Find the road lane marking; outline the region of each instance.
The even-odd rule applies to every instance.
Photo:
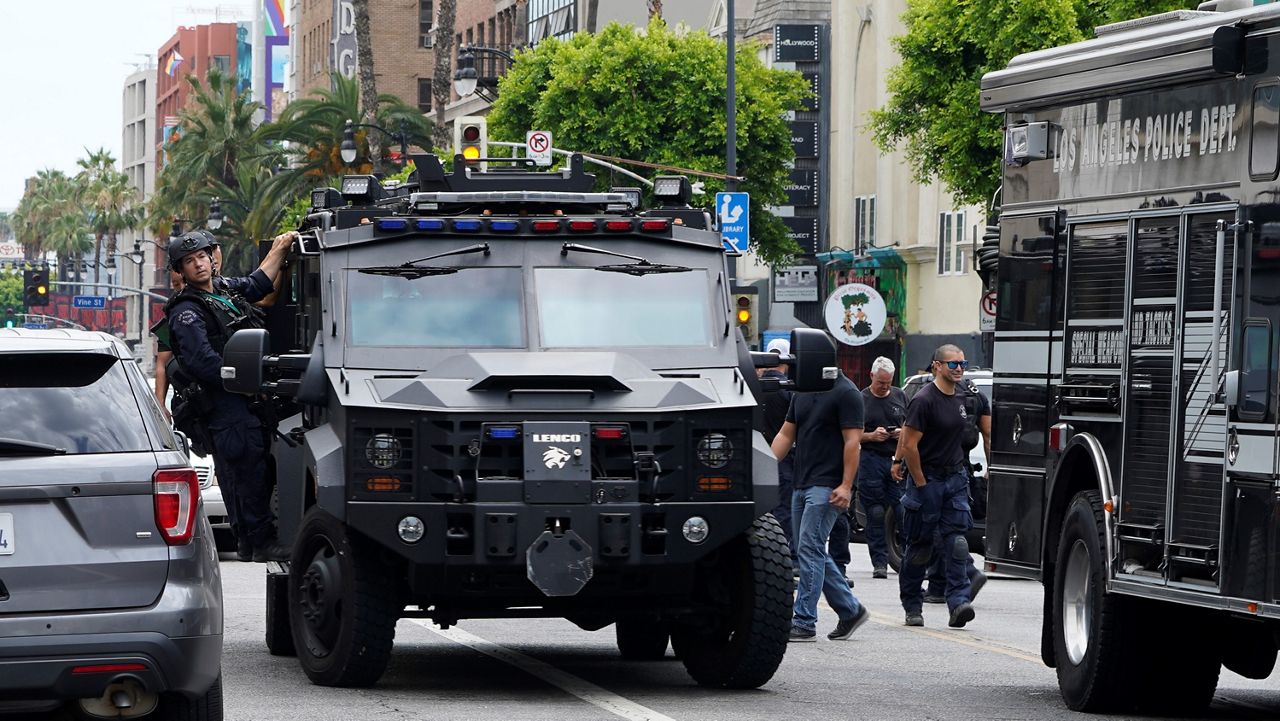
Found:
[[[513,666],[595,706],[629,721],[674,721],[674,719],[520,652],[506,648],[456,627],[442,630],[426,619],[407,619],[431,632]]]
[[[883,625],[967,646],[981,650],[993,652],[1040,665],[1044,665],[1042,659],[1037,655],[976,636],[962,635],[956,631],[939,631],[923,627],[908,627],[895,617],[875,612],[871,612],[871,620]]]
[[[871,612],[871,620],[881,625],[963,645],[982,650],[1000,654],[1039,665],[1043,665],[1043,661],[1038,654],[954,630],[950,631],[940,631],[922,627],[907,627],[897,617],[877,612]],[[835,613],[823,598],[819,605]]]

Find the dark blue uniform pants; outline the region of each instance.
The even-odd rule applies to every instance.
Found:
[[[274,517],[270,509],[271,490],[267,473],[267,464],[262,427],[256,418],[220,428],[211,428],[215,446],[214,457],[221,490],[228,509],[229,520],[235,530],[238,540],[247,540],[257,549],[271,544],[275,534]]]
[[[861,454],[858,476],[858,496],[867,520],[865,532],[868,549],[873,568],[882,568],[888,566],[888,547],[885,535],[884,520],[886,508],[891,507],[895,509],[895,518],[902,518],[901,498],[903,494],[903,484],[894,480],[891,474],[892,459],[888,456],[869,451]]]
[[[903,530],[906,546],[902,567],[899,575],[901,603],[907,612],[920,612],[923,604],[923,584],[936,544],[953,552],[941,555],[945,568],[947,605],[952,610],[969,600],[970,583],[967,573],[967,564],[970,560],[966,544],[957,545],[956,541],[972,526],[968,497],[968,478],[963,466],[934,473],[926,471],[927,482],[922,488],[909,481],[903,500]]]

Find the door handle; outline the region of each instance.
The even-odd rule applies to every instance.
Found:
[[[1229,464],[1234,465],[1237,460],[1240,446],[1236,429],[1232,428],[1229,433],[1227,452],[1227,460]]]

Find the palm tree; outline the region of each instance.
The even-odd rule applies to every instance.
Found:
[[[93,244],[88,237],[90,229],[87,215],[82,204],[79,185],[61,171],[45,169],[39,172],[19,203],[14,215],[14,227],[18,241],[25,247],[27,260],[39,260],[48,250],[57,253],[59,264],[74,259],[78,277],[79,259]]]
[[[262,185],[265,192],[269,192],[271,202],[286,204],[298,193],[308,190],[328,178],[350,172],[363,173],[377,172],[372,162],[362,162],[358,165],[348,167],[341,158],[339,150],[346,122],[360,117],[360,87],[357,81],[335,74],[332,78],[332,90],[317,90],[312,96],[291,102],[276,121],[263,129],[264,139],[286,143],[288,147],[289,167],[280,174],[288,177]],[[384,94],[377,98],[376,123],[381,127],[397,131],[403,128],[410,146],[430,148],[432,144],[432,125],[417,108],[392,95]],[[357,146],[368,150],[359,154],[361,158],[373,158],[374,145],[371,141],[376,132],[358,128],[354,133]]]
[[[450,140],[446,126],[445,117],[446,108],[451,98],[453,45],[456,19],[456,0],[441,0],[436,4],[437,12],[435,28],[435,64],[432,85],[433,106],[435,118],[434,143],[437,147],[449,147]]]
[[[140,219],[138,210],[134,208],[138,195],[126,175],[116,169],[114,157],[105,148],[95,151],[86,151],[88,156],[77,161],[81,169],[76,179],[80,186],[81,197],[88,212],[94,235],[94,273],[95,283],[99,281],[102,266],[103,239],[107,241],[107,268],[113,267],[119,232],[136,226]]]
[[[362,123],[376,123],[380,98],[377,90],[370,29],[369,0],[353,0],[352,4],[354,13],[360,84],[361,107],[363,112],[354,117],[360,117]],[[382,175],[382,138],[374,136],[367,139],[372,160],[373,173]]]
[[[158,174],[156,190],[147,209],[154,233],[160,238],[167,233],[170,217],[202,219],[207,217],[212,198],[238,196],[242,177],[256,177],[261,170],[269,173],[284,162],[281,150],[267,139],[264,127],[255,124],[254,115],[263,106],[236,92],[235,81],[212,69],[203,82],[193,76],[186,77],[192,89],[191,102],[180,114],[176,138],[167,149],[165,165]],[[246,244],[252,247],[251,239],[228,236],[229,242],[224,244],[224,255],[235,255],[241,251],[236,246]],[[258,205],[258,198],[248,198],[250,209]]]

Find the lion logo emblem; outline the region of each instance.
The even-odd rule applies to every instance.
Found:
[[[563,449],[556,446],[550,446],[543,454],[542,458],[545,465],[548,469],[554,468],[562,470],[570,457],[569,453]]]

